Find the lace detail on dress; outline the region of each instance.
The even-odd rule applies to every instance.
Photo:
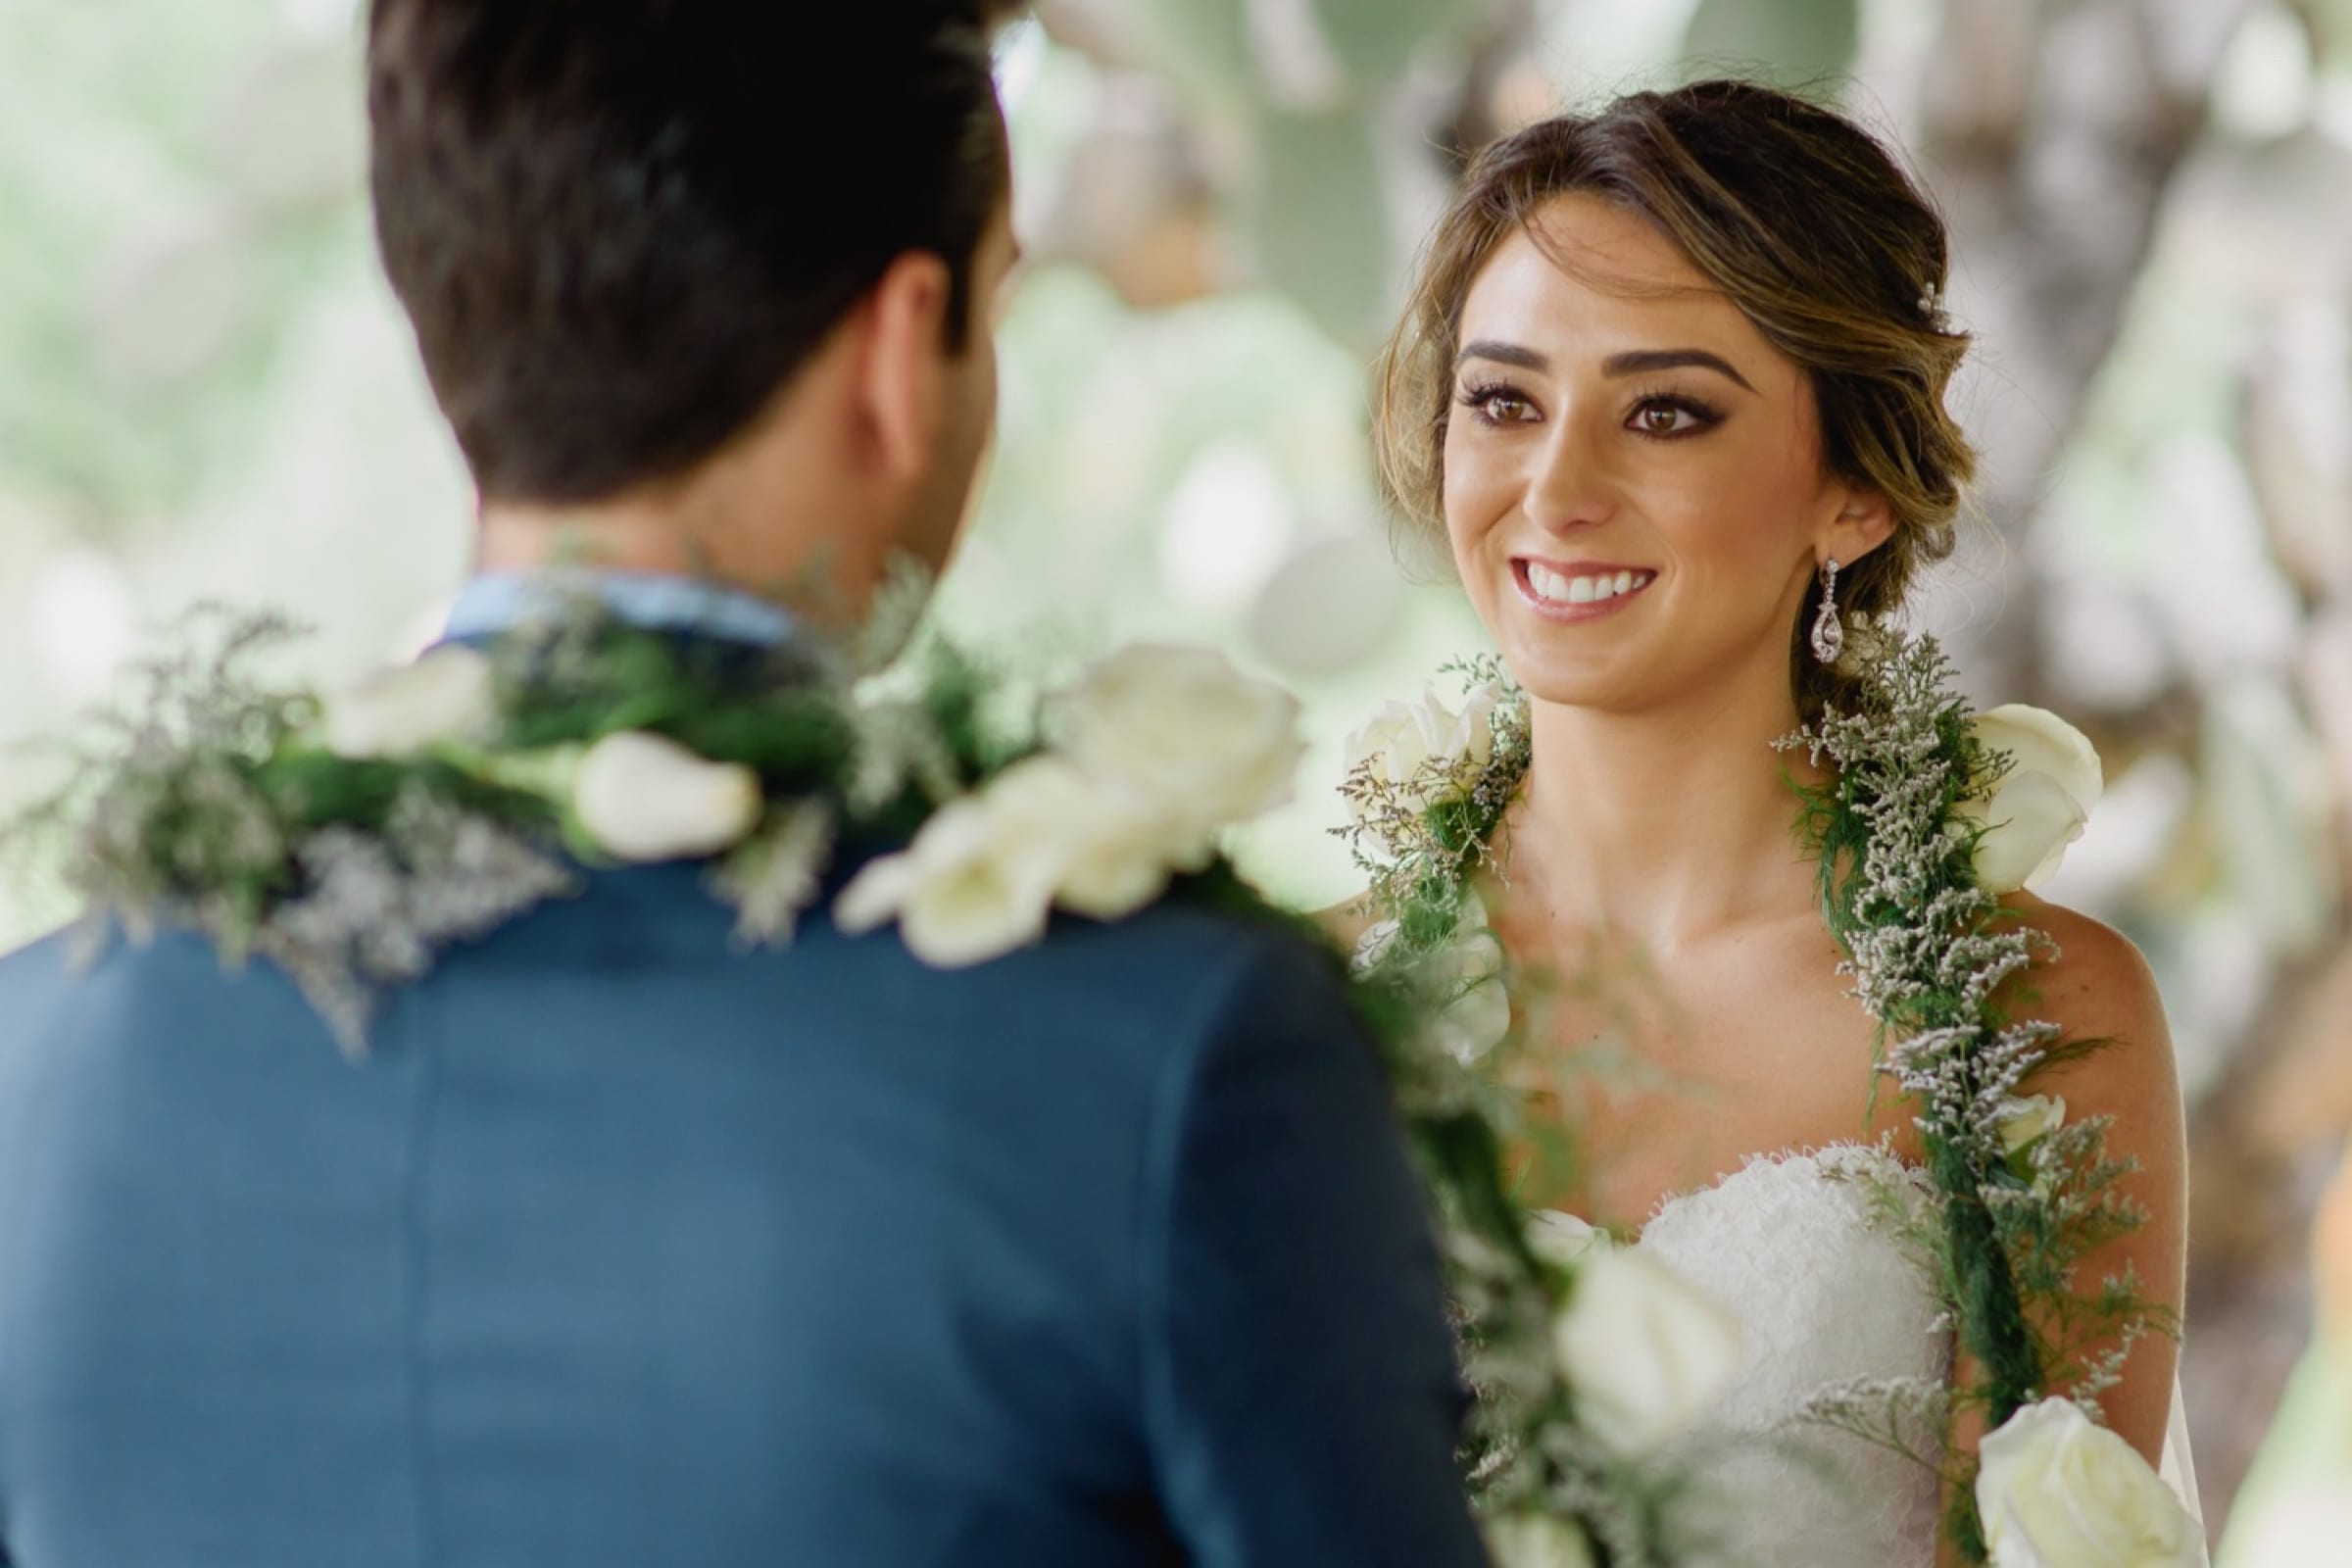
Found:
[[[1935,1197],[1924,1176],[1876,1147],[1838,1144],[1819,1151],[1754,1158],[1728,1179],[1662,1203],[1637,1245],[1734,1310],[1743,1328],[1741,1365],[1696,1441],[1732,1436],[1766,1441],[1738,1444],[1727,1468],[1710,1472],[1727,1484],[1720,1527],[1726,1561],[1774,1568],[1925,1568],[1934,1561],[1940,1501],[1936,1474],[1910,1456],[1806,1417],[1823,1396],[1864,1385],[1941,1389],[1949,1383],[1950,1340],[1928,1271],[1903,1244],[1900,1220],[1932,1213]],[[1912,1421],[1911,1437],[1932,1459],[1937,1435],[1929,1423]]]

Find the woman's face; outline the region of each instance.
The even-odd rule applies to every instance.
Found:
[[[1469,596],[1521,684],[1539,700],[1630,712],[1668,706],[1713,685],[1776,679],[1785,691],[1789,630],[1822,556],[1849,563],[1885,536],[1883,502],[1824,472],[1811,383],[1647,220],[1589,195],[1555,200],[1539,219],[1553,259],[1524,230],[1507,238],[1473,283],[1462,309],[1452,409],[1444,450],[1444,506],[1451,549]]]

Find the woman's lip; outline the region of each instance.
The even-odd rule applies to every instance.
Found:
[[[1513,583],[1524,603],[1541,617],[1558,623],[1577,623],[1596,619],[1614,613],[1642,596],[1655,582],[1655,573],[1649,568],[1627,566],[1604,566],[1597,564],[1580,564],[1568,567],[1542,560],[1533,563],[1564,575],[1598,575],[1631,571],[1648,574],[1649,581],[1604,600],[1581,604],[1567,604],[1543,598],[1535,591],[1527,571],[1533,558],[1514,558],[1511,564]]]

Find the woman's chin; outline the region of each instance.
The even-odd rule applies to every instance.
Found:
[[[1569,659],[1555,649],[1505,647],[1504,664],[1513,681],[1534,701],[1550,706],[1612,710],[1637,706],[1651,693],[1642,690],[1643,683],[1586,659]]]

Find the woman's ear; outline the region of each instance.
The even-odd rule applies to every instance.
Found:
[[[1816,539],[1816,556],[1822,560],[1836,559],[1841,566],[1849,566],[1885,544],[1893,534],[1895,522],[1891,507],[1883,493],[1873,488],[1855,487],[1842,490],[1838,509]]]
[[[942,402],[948,391],[948,315],[953,286],[949,268],[939,257],[923,252],[908,252],[897,259],[874,285],[865,304],[863,341],[856,364],[854,389],[858,421],[883,471],[893,478],[912,482],[927,472],[943,420]]]

